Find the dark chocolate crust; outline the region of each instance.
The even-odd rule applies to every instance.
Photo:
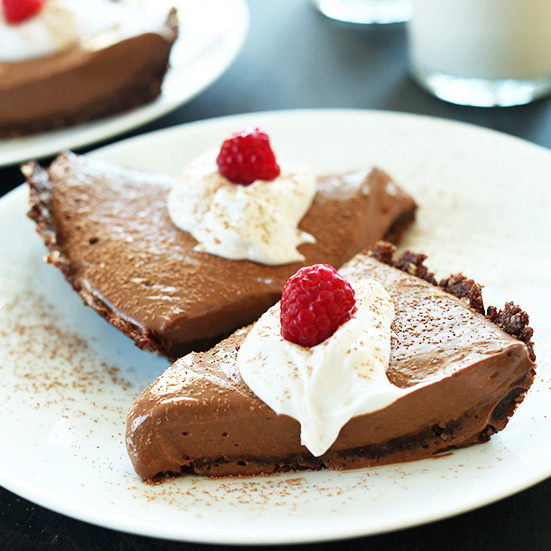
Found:
[[[463,300],[475,311],[485,316],[508,334],[525,343],[528,349],[531,361],[535,361],[534,343],[532,342],[533,330],[529,325],[529,315],[517,305],[512,302],[507,302],[503,310],[499,310],[492,306],[485,309],[482,293],[482,286],[460,273],[452,275],[438,282],[425,265],[426,255],[406,250],[399,257],[395,259],[396,247],[390,242],[381,241],[368,253],[374,258],[388,265],[420,278]]]

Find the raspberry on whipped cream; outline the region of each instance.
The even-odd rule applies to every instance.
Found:
[[[42,8],[46,0],[2,0],[1,5],[3,14],[7,22],[11,24],[18,24],[36,15]]]
[[[168,196],[168,212],[174,224],[179,228],[190,233],[198,242],[194,250],[236,260],[247,260],[268,265],[279,265],[304,260],[303,256],[296,248],[302,244],[315,242],[315,237],[297,228],[300,222],[310,207],[316,193],[316,176],[307,166],[281,162],[279,175],[271,180],[256,180],[247,185],[236,185],[220,173],[217,163],[218,151],[209,151],[191,163],[184,171]]]
[[[315,346],[329,337],[344,323],[349,320],[355,309],[355,294],[351,285],[331,266],[324,264],[303,267],[289,279],[282,292],[281,305],[281,334],[286,340],[305,346]]]
[[[220,173],[235,184],[248,185],[257,180],[264,180],[271,181],[280,175],[280,169],[270,144],[268,135],[258,128],[252,128],[235,133],[223,143],[217,158],[217,165]]]
[[[390,359],[391,327],[395,315],[393,302],[384,287],[375,280],[351,281],[355,293],[357,310],[331,336],[318,345],[306,347],[285,340],[281,334],[280,311],[279,303],[267,311],[252,328],[238,352],[237,365],[243,380],[255,394],[277,413],[291,416],[301,423],[301,441],[315,457],[326,452],[337,438],[342,427],[353,417],[369,413],[387,406],[410,391],[391,385],[386,374]]]

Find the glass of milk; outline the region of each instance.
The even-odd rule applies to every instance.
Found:
[[[411,0],[311,0],[311,3],[322,13],[326,16],[332,19],[349,23],[374,24],[401,23],[408,20],[411,15]]]
[[[459,104],[478,106],[507,106],[527,103],[551,92],[551,0],[413,0],[413,15],[408,24],[411,75],[421,86],[442,99]]]

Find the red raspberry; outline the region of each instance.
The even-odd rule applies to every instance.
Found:
[[[43,6],[46,0],[2,0],[2,7],[6,21],[11,24],[15,24],[23,22],[38,13]]]
[[[223,142],[217,161],[219,172],[230,181],[237,184],[248,185],[257,180],[264,180],[269,181],[275,179],[280,173],[280,168],[277,163],[273,152],[271,148],[268,135],[257,128],[235,132],[229,139]]]
[[[314,346],[322,342],[333,334],[344,322],[348,321],[356,310],[355,303],[355,293],[350,284],[331,266],[324,264],[317,264],[312,266],[302,268],[289,279],[283,290],[281,302],[281,333],[284,339],[303,346]]]

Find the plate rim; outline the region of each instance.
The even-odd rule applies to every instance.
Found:
[[[294,117],[317,117],[321,115],[335,117],[347,116],[354,117],[376,117],[423,121],[431,123],[460,128],[480,134],[486,134],[497,139],[501,139],[515,143],[522,147],[532,148],[551,155],[551,149],[545,146],[521,137],[500,130],[487,127],[460,120],[433,115],[402,111],[379,109],[335,107],[321,108],[316,108],[295,107],[297,108],[271,109],[251,112],[235,113],[208,118],[189,121],[147,132],[95,148],[83,154],[90,156],[102,156],[121,147],[155,138],[158,134],[165,134],[185,132],[197,126],[216,126],[224,121],[243,120],[258,118],[272,119]]]

